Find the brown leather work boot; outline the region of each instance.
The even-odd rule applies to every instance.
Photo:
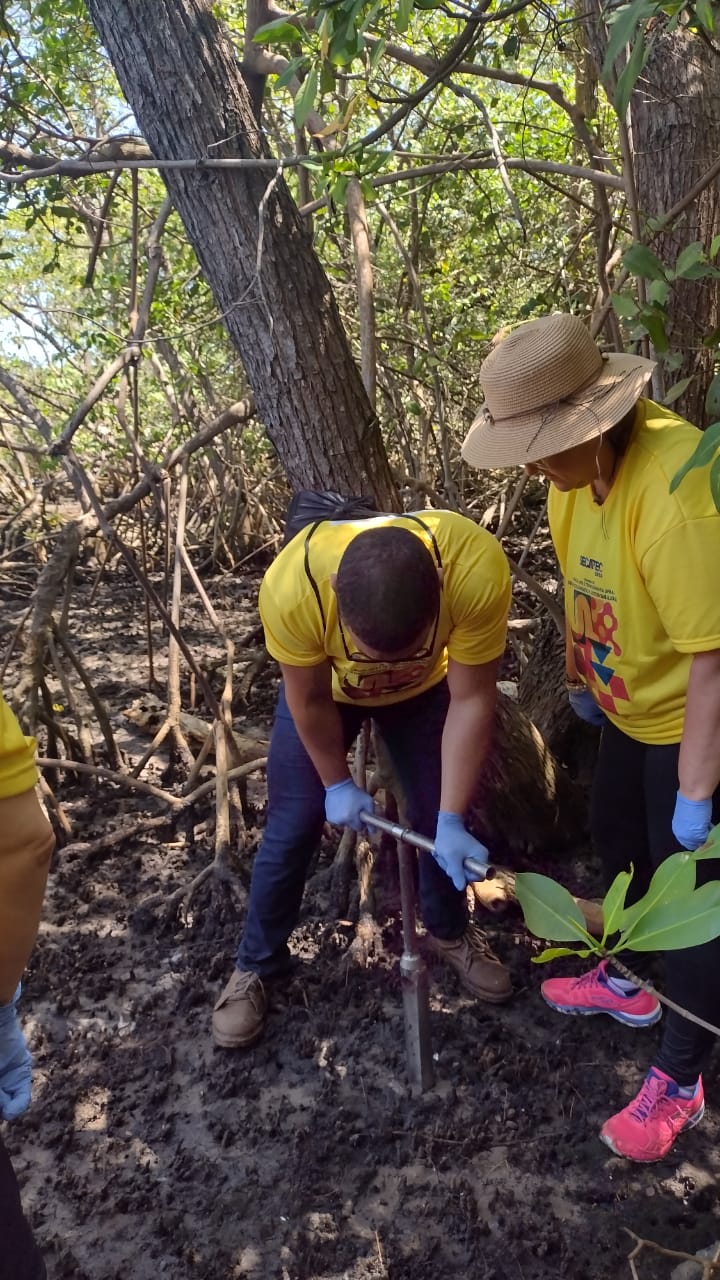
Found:
[[[493,953],[483,933],[476,924],[469,922],[464,933],[458,939],[444,940],[427,933],[427,940],[433,952],[454,969],[466,990],[476,997],[490,1003],[503,1003],[512,996],[512,986],[508,970]]]
[[[267,1015],[267,1002],[264,988],[260,977],[252,971],[240,970],[236,968],[214,1007],[212,1022],[213,1037],[217,1045],[227,1048],[249,1047],[262,1035]]]

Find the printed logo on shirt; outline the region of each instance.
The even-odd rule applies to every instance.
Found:
[[[581,567],[590,569],[597,578],[602,577],[603,567],[603,562],[597,560],[583,555],[579,556],[579,562]]]
[[[571,626],[575,661],[578,670],[592,691],[597,702],[603,709],[612,713],[619,713],[618,702],[629,702],[629,695],[623,678],[617,674],[618,659],[622,658],[622,649],[617,639],[618,622],[612,600],[596,597],[585,590],[573,587]]]
[[[355,667],[338,673],[340,688],[345,696],[354,700],[376,699],[389,694],[393,694],[419,686],[426,677],[431,664],[427,661],[409,659],[392,665],[365,670]]]

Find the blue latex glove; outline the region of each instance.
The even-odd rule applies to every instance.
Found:
[[[373,811],[373,802],[369,794],[355,784],[350,777],[342,782],[334,784],[326,788],[325,808],[326,818],[329,823],[338,827],[349,826],[357,832],[364,828],[359,815],[362,810]]]
[[[678,789],[672,824],[673,835],[686,850],[694,851],[706,842],[712,823],[712,798],[701,800],[687,799]]]
[[[32,1060],[24,1039],[17,1017],[16,1004],[21,992],[20,984],[10,1004],[0,1006],[0,1118],[10,1120],[20,1115],[29,1106],[31,1094],[31,1078]]]
[[[568,696],[571,707],[578,717],[588,723],[595,726],[601,726],[605,720],[605,714],[593,697],[589,689],[585,687],[577,690],[573,689],[568,691]]]
[[[469,834],[465,827],[462,816],[456,813],[439,811],[433,854],[438,863],[451,880],[457,890],[462,890],[476,878],[464,868],[464,859],[471,857],[486,864],[489,859],[489,853],[486,847]]]

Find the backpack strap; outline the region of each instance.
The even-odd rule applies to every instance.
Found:
[[[413,513],[403,513],[402,518],[412,521],[421,526],[423,530],[427,533],[431,541],[432,548],[438,570],[443,568],[439,547],[435,535],[426,523],[418,516]]]
[[[313,590],[318,606],[320,613],[323,629],[326,627],[326,619],[322,603],[318,585],[310,570],[309,557],[309,544],[313,534],[321,523],[324,523],[324,519],[317,519],[309,529],[304,540],[304,570]]]

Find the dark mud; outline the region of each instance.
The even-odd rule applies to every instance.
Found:
[[[213,856],[208,834],[169,827],[95,854],[72,848],[56,854],[41,935],[27,975],[22,1010],[36,1062],[34,1106],[5,1134],[53,1280],[242,1280],[505,1280],[616,1280],[631,1276],[629,1230],[670,1249],[692,1252],[720,1238],[717,1062],[706,1078],[707,1117],[661,1165],[637,1167],[615,1158],[597,1139],[601,1122],[635,1092],[657,1040],[657,1029],[633,1032],[606,1019],[565,1019],[547,1009],[537,992],[545,970],[530,962],[539,949],[512,910],[501,920],[482,915],[493,946],[512,969],[517,994],[507,1007],[484,1006],[464,997],[453,974],[432,967],[431,1018],[437,1085],[416,1097],[406,1084],[402,1004],[396,963],[402,944],[392,867],[380,864],[378,917],[385,951],[365,970],[345,963],[353,925],[329,915],[329,843],[322,848],[292,945],[299,965],[290,983],[274,989],[267,1036],[252,1050],[234,1053],[213,1048],[208,1030],[212,1004],[230,971],[242,918],[243,886],[262,822],[263,786],[253,785],[258,819],[240,868],[238,906],[227,889],[203,886],[184,921],[168,924],[144,903],[188,884]],[[119,730],[122,707],[144,687],[140,615],[130,624],[127,594],[116,594],[94,613],[97,630],[77,641],[86,658],[95,654],[95,675]],[[68,780],[61,790],[79,842],[139,815],[146,801],[102,784],[95,790]],[[634,1263],[640,1280],[669,1277],[677,1261],[646,1250]],[[554,867],[577,890],[593,893],[597,874],[589,860]],[[246,717],[256,726],[270,714],[273,672],[252,694]],[[129,759],[145,745],[126,740]]]

